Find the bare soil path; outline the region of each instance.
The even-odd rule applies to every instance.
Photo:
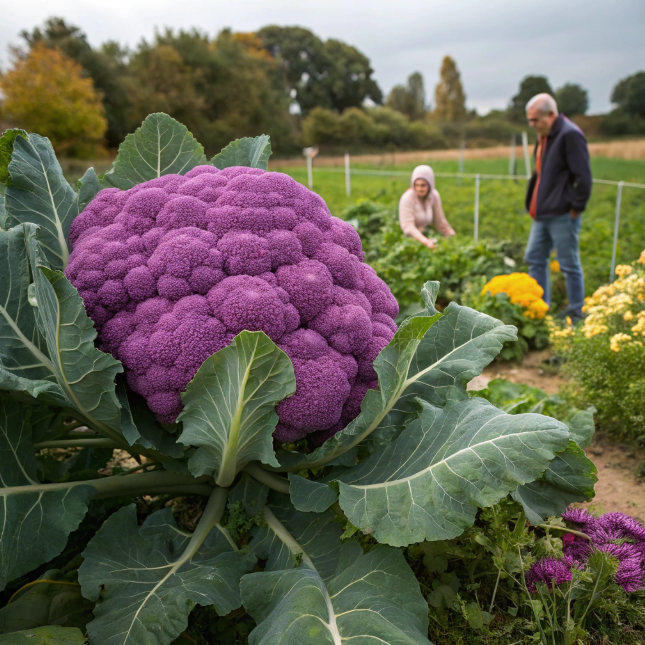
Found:
[[[594,500],[585,505],[601,512],[619,511],[633,516],[645,523],[645,483],[638,477],[639,466],[645,462],[645,450],[617,442],[598,434],[591,445],[586,451],[588,456],[593,460],[598,470],[598,481]],[[495,378],[505,378],[510,381],[539,387],[549,394],[556,394],[564,383],[563,377],[558,374],[550,374],[542,368],[541,364],[549,355],[548,350],[544,352],[532,352],[520,363],[494,364],[488,367],[481,376],[471,382],[469,389],[479,389],[485,387],[489,381]]]

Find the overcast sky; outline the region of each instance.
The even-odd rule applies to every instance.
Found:
[[[299,25],[310,29],[323,38],[337,38],[356,46],[370,58],[376,78],[385,93],[416,69],[424,75],[427,93],[432,100],[441,60],[446,53],[457,59],[469,105],[483,114],[492,108],[504,108],[526,74],[545,74],[555,89],[565,82],[581,83],[590,93],[590,114],[610,109],[609,95],[617,80],[645,68],[645,0],[380,0],[214,0],[24,0],[5,2],[0,12],[0,64],[5,69],[8,63],[7,44],[19,42],[19,31],[41,24],[48,16],[57,15],[82,28],[94,46],[110,38],[134,47],[141,38],[151,39],[156,29],[168,26],[186,28],[197,27],[214,35],[225,26],[237,31],[252,31],[268,24]]]

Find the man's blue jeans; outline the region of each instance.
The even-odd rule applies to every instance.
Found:
[[[562,215],[533,221],[525,254],[525,261],[529,266],[529,273],[540,285],[544,290],[544,301],[550,305],[550,275],[549,260],[552,249],[556,248],[556,256],[565,279],[569,303],[568,312],[575,317],[582,317],[581,309],[584,303],[584,279],[579,252],[579,241],[581,225],[581,218],[580,214],[575,220],[567,213]]]

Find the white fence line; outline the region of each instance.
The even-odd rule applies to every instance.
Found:
[[[502,180],[527,180],[531,177],[527,175],[502,175],[471,173],[449,173],[435,172],[435,177],[466,179],[475,179],[474,224],[474,240],[478,242],[479,230],[480,183],[481,179]],[[593,183],[597,184],[617,186],[617,196],[614,219],[614,228],[610,274],[610,283],[615,279],[615,266],[622,195],[622,191],[624,187],[640,189],[645,189],[645,184],[630,182],[599,179],[593,178]],[[399,171],[350,169],[350,156],[345,154],[345,168],[324,167],[317,169],[331,172],[344,173],[346,182],[346,195],[350,196],[350,175],[383,176],[410,176],[410,171]],[[311,184],[313,180],[313,172],[309,177]]]

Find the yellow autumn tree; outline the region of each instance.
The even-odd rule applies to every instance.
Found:
[[[0,88],[4,96],[2,103],[3,117],[18,127],[48,137],[57,153],[69,156],[88,157],[100,150],[107,126],[100,95],[94,90],[92,79],[83,77],[81,65],[58,51],[37,43],[25,57],[16,58],[12,68],[0,77]]]
[[[465,96],[458,69],[455,61],[449,56],[445,56],[442,62],[440,73],[440,81],[437,85],[435,91],[435,102],[436,106],[434,115],[436,120],[444,122],[459,122],[464,120],[466,116]]]

